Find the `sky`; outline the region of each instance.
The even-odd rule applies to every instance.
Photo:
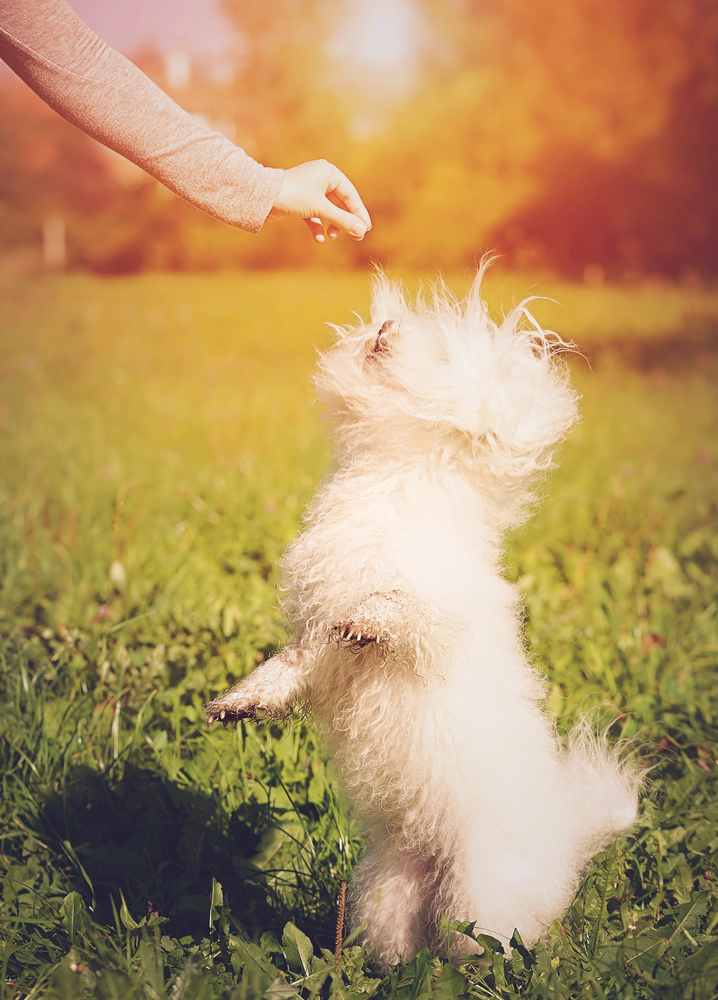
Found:
[[[335,68],[334,80],[341,86],[355,93],[357,100],[350,128],[357,139],[367,139],[378,130],[394,104],[411,92],[415,80],[417,56],[423,41],[425,29],[418,15],[415,0],[344,0],[346,16],[335,36],[328,41],[327,53]],[[219,68],[222,54],[238,48],[236,31],[215,0],[69,0],[76,11],[97,34],[113,47],[131,57],[149,46],[174,60],[183,59],[182,75],[175,88],[181,90],[181,80],[188,79],[189,64],[182,53],[201,61],[213,60]]]
[[[223,52],[234,31],[213,0],[70,0],[72,6],[91,28],[110,45],[127,55],[133,55],[147,45],[165,52],[178,48],[184,49],[193,56],[201,57]]]
[[[130,56],[149,44],[164,53],[179,48],[198,58],[224,52],[234,31],[214,0],[70,0],[73,7],[95,32],[113,47]],[[351,73],[393,73],[410,85],[414,57],[420,34],[419,21],[412,0],[346,0],[347,20],[329,46],[329,53]]]
[[[394,106],[411,92],[416,81],[418,56],[425,38],[426,28],[419,17],[414,0],[345,0],[347,16],[343,24],[327,45],[327,53],[334,64],[335,78],[340,85],[356,95],[356,107],[350,123],[350,130],[356,140],[368,139],[383,127]]]
[[[421,25],[414,3],[410,0],[346,0],[347,17],[343,26],[329,44],[329,52],[343,62],[353,63],[371,72],[384,72],[393,68],[411,68],[421,36]]]

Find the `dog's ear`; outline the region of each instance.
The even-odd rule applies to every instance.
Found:
[[[387,320],[382,325],[378,333],[373,349],[373,354],[380,354],[384,352],[388,349],[388,342],[387,344],[388,334],[394,325],[394,320]]]

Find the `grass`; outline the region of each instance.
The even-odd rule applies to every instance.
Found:
[[[0,650],[2,758],[0,952],[7,997],[126,998],[338,997],[464,997],[711,998],[718,992],[718,687],[714,681],[718,655],[718,399],[712,338],[715,295],[670,289],[591,289],[540,284],[566,304],[542,317],[599,358],[595,372],[579,359],[573,371],[583,397],[583,422],[567,442],[539,513],[508,545],[506,570],[526,594],[527,644],[547,676],[550,709],[562,731],[588,709],[634,744],[648,771],[647,791],[636,832],[594,860],[574,905],[543,947],[518,942],[508,958],[493,940],[478,936],[483,955],[459,968],[424,954],[380,981],[357,946],[345,941],[338,972],[333,954],[337,896],[363,846],[310,722],[206,730],[200,705],[273,651],[285,636],[276,603],[275,564],[331,458],[324,428],[306,385],[316,345],[327,342],[324,320],[349,321],[352,309],[366,313],[368,288],[362,275],[291,274],[145,277],[108,281],[75,275],[4,288],[0,397]],[[486,289],[494,310],[532,284],[496,275]],[[632,354],[626,345],[650,341],[651,350]],[[680,336],[693,352],[670,353]]]

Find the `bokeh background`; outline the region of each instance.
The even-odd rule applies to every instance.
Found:
[[[5,68],[0,75],[0,257],[4,271],[67,267],[111,275],[144,271],[313,266],[365,267],[369,260],[418,271],[465,268],[485,249],[497,249],[512,268],[547,271],[591,283],[669,278],[694,287],[718,272],[718,9],[714,0],[470,0],[157,0],[151,1],[75,0],[75,8],[108,42],[131,57],[182,106],[224,133],[264,163],[283,167],[321,155],[338,163],[360,188],[376,223],[370,238],[359,246],[309,247],[303,226],[267,226],[258,238],[234,231],[188,206],[131,165],[79,133],[42,104]]]

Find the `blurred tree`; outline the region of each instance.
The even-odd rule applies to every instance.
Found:
[[[320,156],[329,159],[337,159],[347,144],[346,114],[342,97],[329,85],[326,46],[341,17],[342,5],[328,0],[222,0],[222,7],[237,28],[241,44],[232,90],[239,135],[250,133],[256,150],[253,154],[271,165],[286,166]]]
[[[433,26],[434,46],[426,53],[423,85],[400,112],[385,138],[366,151],[363,181],[376,215],[389,225],[377,226],[374,242],[383,257],[425,268],[467,265],[486,247],[499,247],[521,266],[554,266],[573,273],[598,260],[617,273],[651,269],[676,270],[680,262],[718,270],[712,259],[708,205],[715,200],[715,140],[704,126],[714,117],[717,52],[715,4],[702,0],[586,0],[574,5],[558,0],[420,0]]]
[[[5,246],[22,245],[38,240],[44,217],[49,215],[101,210],[112,200],[116,185],[89,140],[77,130],[70,127],[21,84],[9,82],[3,89],[0,107],[0,210],[2,214],[2,241]]]
[[[122,273],[158,266],[171,269],[183,265],[182,242],[178,237],[181,224],[172,203],[158,194],[158,185],[150,180],[128,190],[120,182],[104,149],[59,116],[15,78],[6,78],[0,91],[0,251],[9,259],[25,248],[40,248],[43,222],[50,217],[63,219],[68,233],[68,264],[108,273]],[[28,265],[39,264],[39,256]]]
[[[573,276],[596,263],[613,277],[637,276],[647,271],[676,274],[697,269],[712,274],[718,273],[718,246],[715,236],[718,217],[718,13],[714,4],[700,0],[633,0],[629,5],[615,0],[589,0],[559,12],[556,0],[492,0],[506,10],[508,24],[529,38],[533,78],[545,78],[554,91],[547,120],[547,135],[533,168],[538,188],[533,198],[491,233],[492,240],[516,259],[536,251],[545,263]],[[553,4],[555,17],[540,18],[538,8],[548,15]]]
[[[478,25],[487,15],[502,25],[498,42],[506,86],[520,99],[526,114],[541,130],[544,145],[558,142],[582,147],[586,153],[612,158],[622,155],[638,141],[654,135],[664,126],[675,87],[691,69],[694,53],[692,39],[695,17],[690,0],[585,0],[571,5],[559,0],[466,0],[467,17]]]

